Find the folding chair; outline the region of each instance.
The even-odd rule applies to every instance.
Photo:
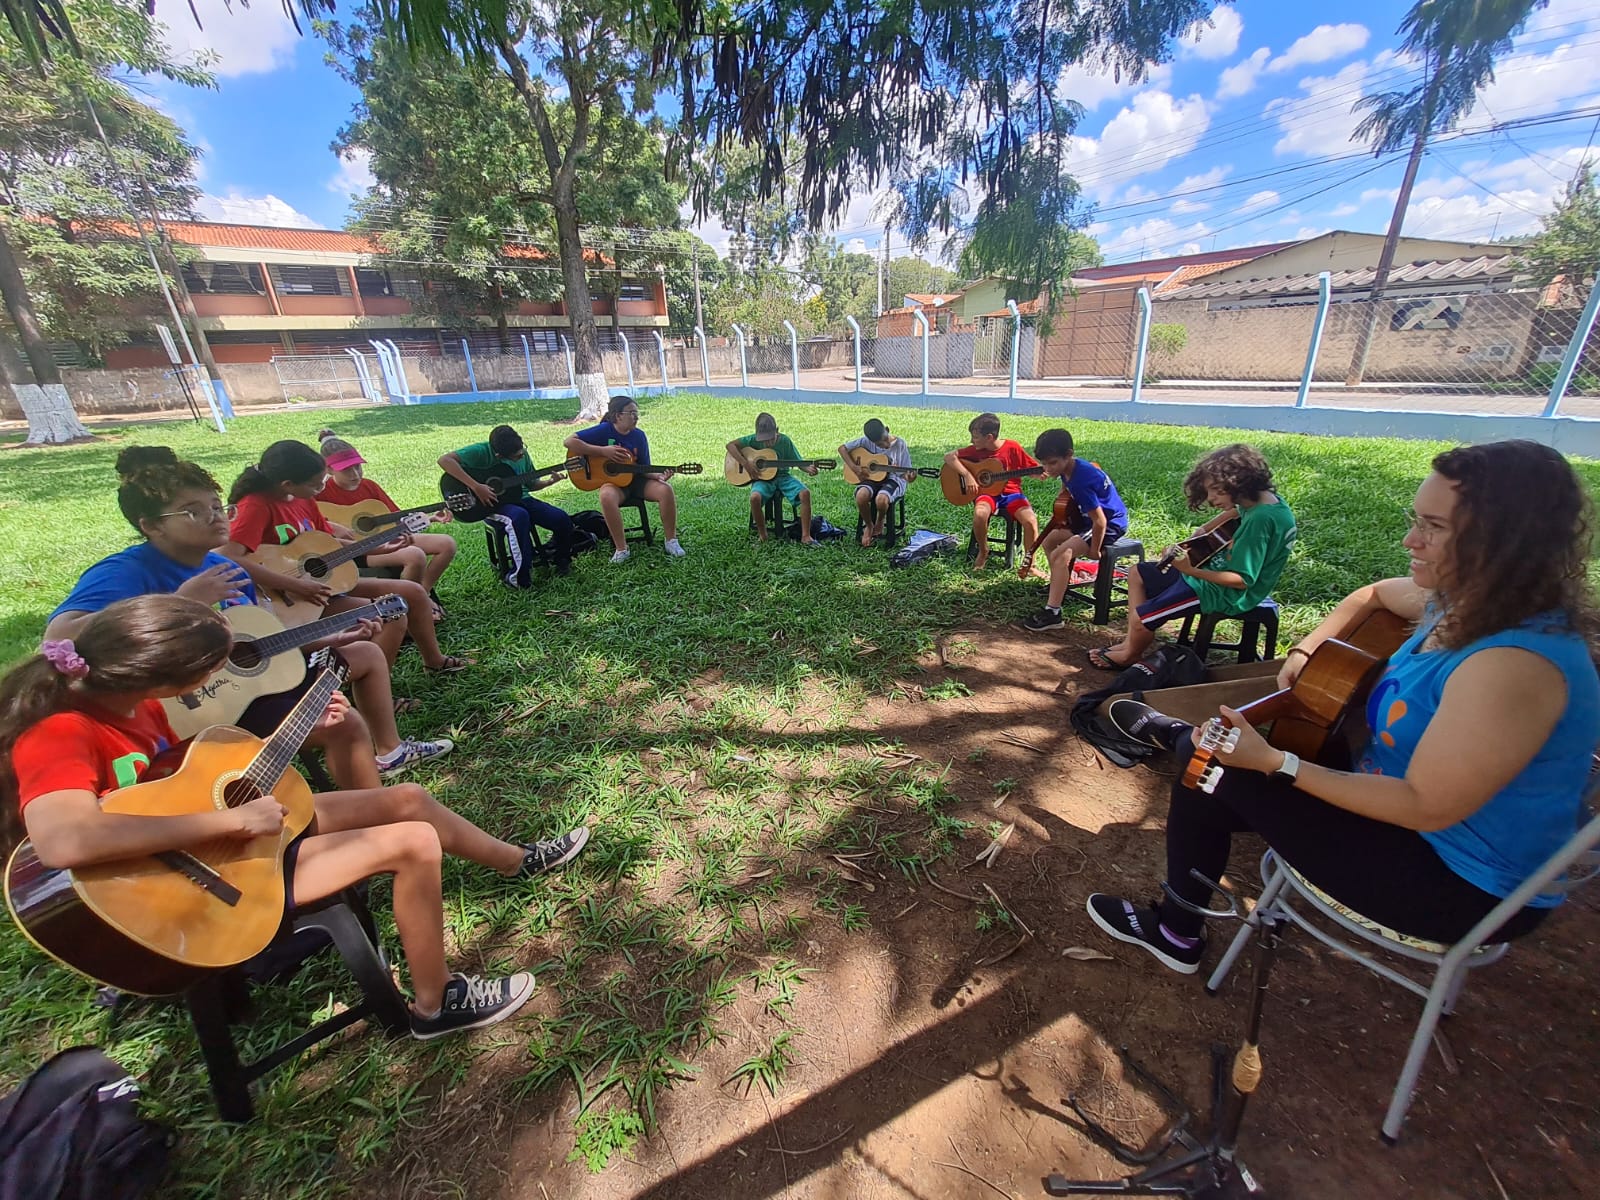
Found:
[[[1453,945],[1423,941],[1381,926],[1328,896],[1269,849],[1262,859],[1263,892],[1249,919],[1244,922],[1205,986],[1214,996],[1266,915],[1298,925],[1325,945],[1425,999],[1425,1005],[1382,1125],[1383,1140],[1394,1144],[1411,1103],[1424,1060],[1441,1016],[1452,1014],[1470,970],[1496,962],[1509,952],[1511,942],[1487,942],[1500,926],[1537,895],[1554,892],[1568,893],[1600,873],[1600,815],[1592,815],[1565,845]],[[1313,917],[1324,919],[1339,929],[1389,953],[1431,966],[1432,980],[1421,981],[1373,958],[1311,922]],[[1592,813],[1600,786],[1591,785],[1586,810]],[[1291,901],[1304,906],[1305,913],[1291,906]]]

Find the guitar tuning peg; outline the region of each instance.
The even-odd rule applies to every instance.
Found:
[[[1205,770],[1201,775],[1197,785],[1198,789],[1207,794],[1213,794],[1223,774],[1220,766],[1212,765]]]

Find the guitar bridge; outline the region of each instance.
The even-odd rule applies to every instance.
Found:
[[[231,907],[238,906],[243,894],[206,863],[189,853],[180,851],[168,851],[153,855],[156,859],[197,885],[225,904]]]

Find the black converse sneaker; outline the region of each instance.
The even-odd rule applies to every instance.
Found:
[[[492,1025],[512,1015],[533,995],[535,983],[532,973],[520,972],[509,976],[493,979],[454,973],[445,989],[440,1011],[432,1016],[423,1016],[413,1011],[410,1018],[412,1036],[419,1040],[427,1040],[449,1034]]]
[[[1186,947],[1179,944],[1163,931],[1156,907],[1139,907],[1119,897],[1096,893],[1089,896],[1086,907],[1089,916],[1099,928],[1117,940],[1144,948],[1170,969],[1181,974],[1191,975],[1197,972],[1204,947],[1203,939],[1194,939],[1192,945]]]
[[[524,844],[526,852],[519,873],[519,877],[533,877],[562,867],[578,855],[586,845],[590,835],[587,826],[580,826],[561,837]]]
[[[1060,610],[1044,607],[1039,611],[1027,618],[1021,623],[1023,628],[1028,631],[1039,632],[1047,631],[1063,627],[1065,623],[1062,618]]]
[[[1189,723],[1164,715],[1149,705],[1132,699],[1120,698],[1111,702],[1106,709],[1106,717],[1117,730],[1131,740],[1141,742],[1177,753],[1184,744],[1184,740],[1193,728]]]

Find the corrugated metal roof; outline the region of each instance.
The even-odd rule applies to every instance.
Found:
[[[1516,257],[1509,255],[1415,262],[1397,266],[1391,273],[1388,286],[1420,286],[1432,284],[1483,283],[1512,280],[1517,274]],[[1162,289],[1162,300],[1246,299],[1296,295],[1315,295],[1318,289],[1318,273],[1302,273],[1268,278],[1194,283],[1177,289]],[[1376,274],[1374,266],[1331,273],[1331,288],[1336,293],[1370,289]]]

